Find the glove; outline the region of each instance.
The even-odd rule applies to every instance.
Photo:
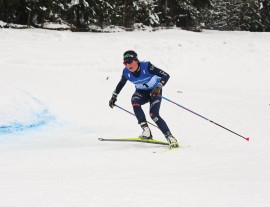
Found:
[[[150,96],[160,96],[160,92],[163,86],[160,82],[155,88],[151,91]]]
[[[114,107],[115,103],[117,100],[117,95],[115,94],[113,94],[109,102],[109,105],[112,109]]]

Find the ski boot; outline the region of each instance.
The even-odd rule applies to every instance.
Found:
[[[146,139],[152,139],[152,135],[150,129],[147,124],[146,122],[141,122],[143,123],[140,123],[141,128],[142,126],[143,131],[141,135],[140,134],[139,138]]]
[[[179,146],[177,140],[172,136],[174,135],[168,134],[170,135],[166,136],[166,138],[169,143],[169,147],[170,149],[173,148],[178,148]]]

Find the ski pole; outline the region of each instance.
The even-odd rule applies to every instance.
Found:
[[[227,128],[207,118],[187,108],[167,98],[163,96],[160,96],[164,99],[184,109],[204,119],[224,129],[234,134],[239,136],[247,141],[249,141],[250,138],[247,138]]]
[[[113,105],[120,109],[134,116],[135,116],[135,114],[119,106],[115,104]],[[159,128],[157,126],[147,121],[147,123],[153,126]]]

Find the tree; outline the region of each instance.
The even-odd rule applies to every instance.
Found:
[[[12,23],[16,21],[16,15],[15,17],[14,12],[18,6],[20,2],[20,0],[0,0],[0,20],[1,18],[4,22],[11,23]]]
[[[68,12],[67,17],[68,21],[76,26],[76,27],[81,28],[86,27],[86,25],[90,23],[91,16],[93,16],[95,15],[95,11],[94,11],[89,7],[89,3],[85,0],[71,0],[69,4],[68,5]]]
[[[259,1],[249,0],[244,0],[241,7],[240,18],[240,28],[241,30],[256,31],[262,31],[263,26],[262,23],[261,15],[259,9],[260,8]]]
[[[125,27],[127,28],[131,28],[135,22],[134,18],[135,16],[135,6],[138,0],[132,1],[134,0],[119,0],[121,1],[116,1],[117,8],[119,9],[118,14],[121,19],[120,25]]]
[[[204,24],[205,28],[209,29],[222,30],[226,30],[228,26],[227,25],[228,13],[226,5],[227,5],[227,2],[223,0],[216,0],[211,2],[211,8],[209,9],[203,9],[202,13],[203,13],[202,17]]]
[[[262,20],[262,30],[265,31],[270,31],[270,0],[260,0],[260,12]]]
[[[207,12],[204,17],[206,21],[206,28],[210,29],[229,30],[240,30],[257,31],[261,31],[263,27],[262,18],[259,7],[259,1],[255,0],[213,0],[212,3],[213,6],[211,10]]]
[[[199,12],[198,11],[193,5],[193,0],[161,0],[157,2],[160,9],[159,18],[162,24],[166,26],[171,26],[175,25],[179,27],[186,27],[190,25],[197,17]]]
[[[140,1],[136,2],[135,13],[136,11],[135,22],[138,23],[142,23],[142,24],[155,27],[160,25],[160,20],[158,14],[159,13],[155,11],[156,6],[157,8],[156,1],[154,0],[149,0],[147,1]]]
[[[159,17],[161,24],[165,25],[166,26],[172,26],[174,25],[178,27],[189,29],[199,28],[202,19],[201,11],[204,11],[205,8],[211,6],[210,0],[158,0],[157,4],[160,9]]]
[[[197,30],[203,22],[206,28],[222,30],[238,30],[261,31],[270,31],[270,0],[0,0],[0,19],[8,23],[12,23],[32,25],[38,27],[42,27],[45,22],[60,22],[63,20],[80,28],[86,28],[91,24],[95,24],[101,27],[113,24],[133,29],[134,23],[141,23],[145,25],[156,27],[157,26],[175,26],[191,30]]]
[[[101,0],[96,0],[90,3],[89,1],[89,4],[93,11],[95,11],[95,15],[93,17],[92,22],[97,24],[102,28],[105,26],[118,23],[117,18],[118,11],[114,0],[109,1]]]

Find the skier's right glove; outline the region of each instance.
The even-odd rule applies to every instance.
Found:
[[[117,100],[117,94],[113,93],[113,94],[109,102],[109,105],[112,109],[114,107],[115,103]]]
[[[160,82],[155,88],[151,91],[150,96],[160,96],[160,92],[163,86]]]

